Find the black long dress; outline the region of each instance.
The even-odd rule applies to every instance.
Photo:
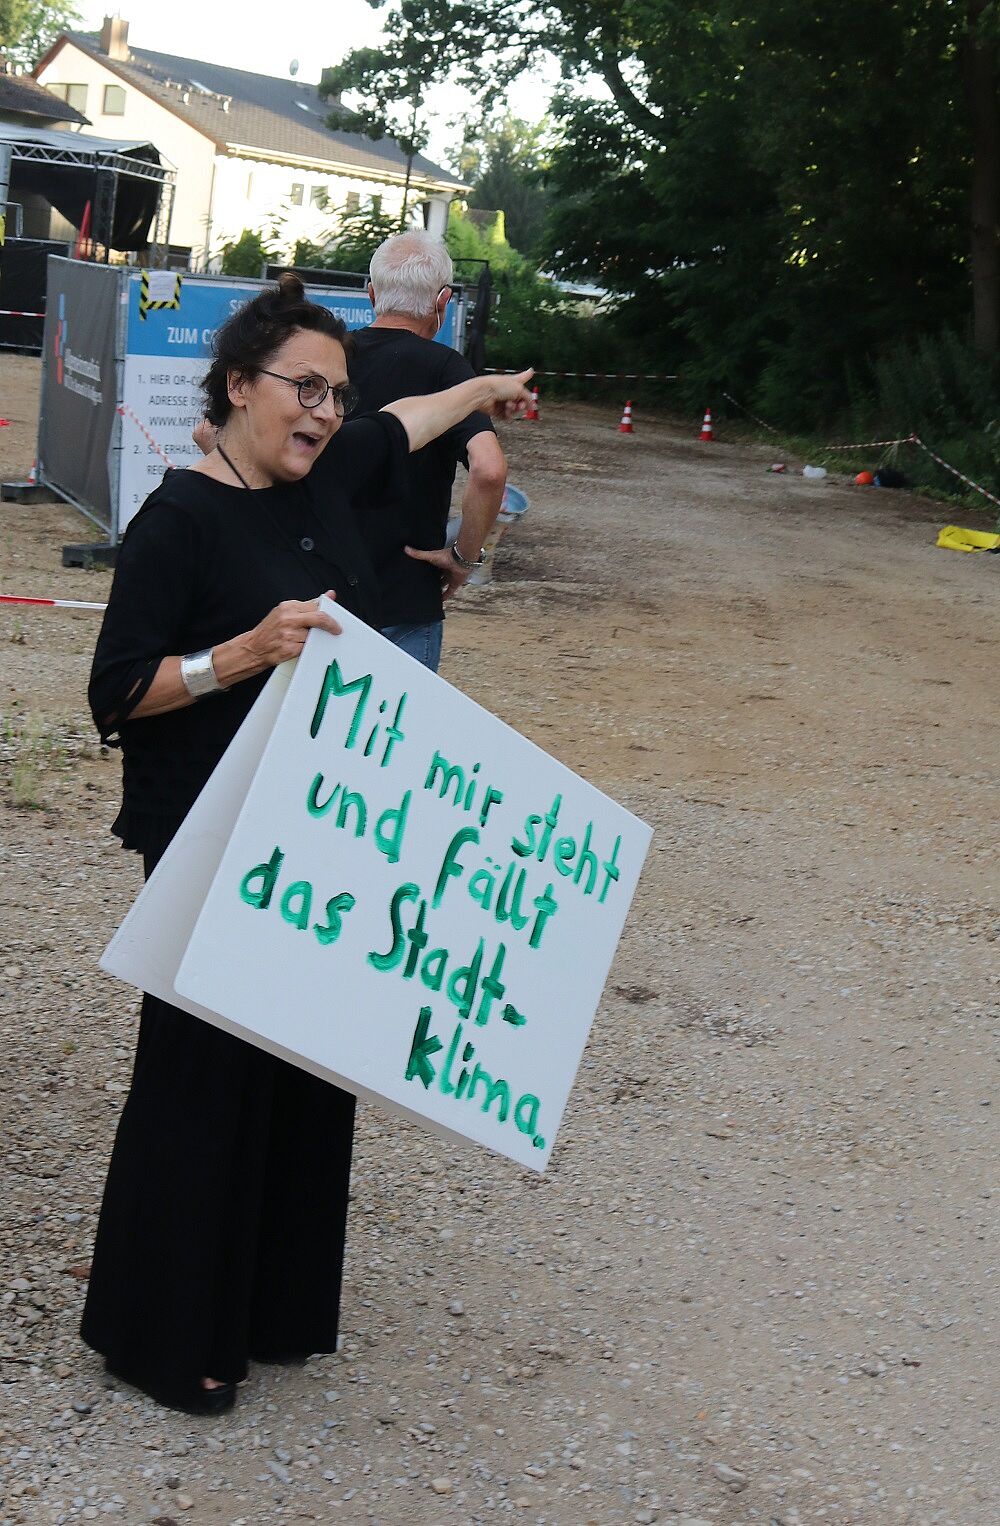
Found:
[[[196,1389],[203,1374],[230,1383],[246,1377],[248,1361],[334,1350],[336,1345],[354,1115],[354,1097],[148,994],[143,1006],[132,1084],[117,1131],[98,1228],[81,1335],[117,1369],[161,1388]],[[371,621],[377,613],[377,592],[358,532],[355,510],[396,494],[407,449],[405,431],[393,415],[379,414],[344,425],[304,482],[255,491],[224,485],[200,473],[169,471],[130,525],[120,549],[111,596],[95,655],[88,697],[102,737],[122,744],[124,793],[114,831],[143,857],[149,874],[262,689],[266,674],[182,710],[130,722],[126,717],[148,688],[163,657],[213,646],[253,627],[282,599],[310,599],[333,587],[342,606]]]

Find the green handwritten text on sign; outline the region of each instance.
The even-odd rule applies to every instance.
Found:
[[[195,1009],[361,1094],[375,1097],[440,1131],[483,1143],[539,1170],[547,1161],[648,845],[650,831],[628,812],[340,609],[341,637],[313,631],[291,677],[233,826],[226,837],[176,975],[175,992]]]

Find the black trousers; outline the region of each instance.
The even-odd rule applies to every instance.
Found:
[[[131,1089],[118,1128],[104,1195],[81,1331],[84,1340],[119,1369],[161,1383],[195,1387],[204,1375],[237,1382],[247,1375],[248,1359],[333,1351],[336,1347],[355,1107],[353,1096],[156,998],[145,995]],[[147,874],[158,856],[147,856]]]

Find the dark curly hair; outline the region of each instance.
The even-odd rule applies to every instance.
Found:
[[[354,353],[354,343],[344,323],[326,308],[307,299],[302,279],[290,272],[284,272],[276,284],[267,287],[237,310],[216,332],[213,343],[213,361],[201,384],[206,398],[206,417],[216,427],[224,424],[233,410],[228,391],[228,375],[234,370],[249,374],[266,367],[291,334],[298,330],[312,330],[325,334],[341,343],[349,361]]]

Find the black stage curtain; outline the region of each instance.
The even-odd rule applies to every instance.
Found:
[[[17,203],[25,192],[39,193],[76,228],[80,227],[87,202],[95,199],[97,169],[15,159],[11,168],[10,200]],[[110,247],[120,252],[139,251],[148,247],[151,226],[157,210],[160,188],[157,182],[119,175]],[[130,156],[145,162],[160,162],[139,150]],[[96,236],[104,242],[98,230]]]

